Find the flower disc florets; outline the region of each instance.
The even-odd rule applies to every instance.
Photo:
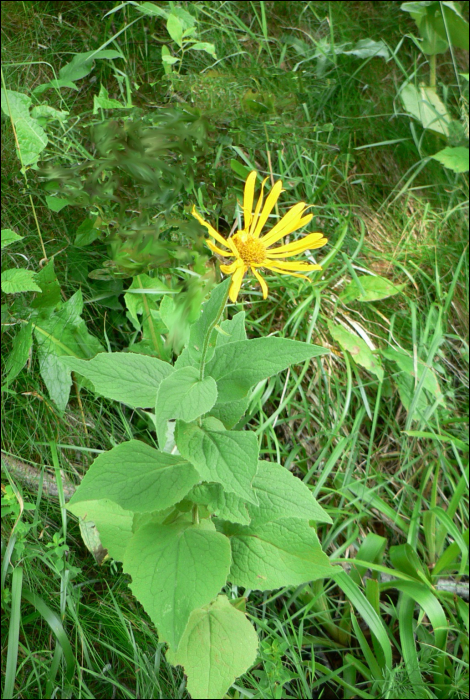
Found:
[[[264,263],[266,259],[266,250],[261,241],[248,233],[244,232],[239,232],[233,236],[233,241],[243,261],[247,266],[256,265],[260,265]]]

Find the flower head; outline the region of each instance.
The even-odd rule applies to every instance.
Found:
[[[192,214],[207,229],[209,234],[224,249],[219,248],[211,239],[206,240],[208,247],[214,252],[226,258],[235,258],[230,265],[221,265],[220,269],[225,274],[233,276],[229,292],[230,301],[236,302],[244,275],[249,268],[260,284],[265,300],[268,293],[268,286],[257,269],[262,268],[278,273],[308,279],[303,273],[321,269],[321,266],[303,261],[287,262],[283,258],[294,256],[309,249],[315,249],[324,246],[327,242],[322,233],[309,233],[299,240],[273,248],[271,247],[285,236],[297,230],[310,222],[313,214],[305,214],[306,204],[301,202],[292,207],[273,228],[263,235],[260,234],[282,191],[282,181],[276,181],[263,205],[263,196],[264,186],[268,178],[263,181],[259,197],[253,213],[254,193],[257,173],[253,170],[247,178],[244,190],[243,212],[244,216],[244,228],[231,237],[226,239],[198,214],[194,206]]]

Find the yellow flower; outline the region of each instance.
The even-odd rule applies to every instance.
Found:
[[[308,263],[304,261],[288,262],[282,259],[296,255],[310,249],[323,247],[327,242],[322,233],[310,233],[300,239],[275,248],[270,248],[285,236],[308,224],[312,218],[312,214],[303,215],[308,205],[301,202],[292,207],[273,228],[262,236],[260,234],[282,191],[282,181],[277,181],[272,188],[263,206],[263,190],[268,177],[262,183],[261,192],[253,214],[254,193],[257,173],[253,170],[246,179],[243,204],[244,228],[231,237],[226,239],[198,214],[194,206],[192,214],[207,229],[210,236],[226,250],[221,249],[208,239],[206,243],[212,251],[224,257],[232,257],[236,259],[229,265],[221,265],[220,269],[225,274],[233,276],[229,292],[229,296],[232,302],[236,302],[244,275],[250,269],[260,284],[265,300],[268,293],[268,286],[257,270],[263,268],[277,273],[309,279],[304,275],[299,273],[322,269],[320,265]]]

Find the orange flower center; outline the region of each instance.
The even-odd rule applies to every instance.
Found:
[[[259,240],[250,234],[243,232],[241,232],[234,235],[232,239],[244,263],[248,266],[255,264],[261,265],[266,258],[265,248]]]

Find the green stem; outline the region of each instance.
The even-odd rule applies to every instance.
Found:
[[[429,85],[434,91],[436,88],[436,56],[435,54],[430,56],[430,81]]]

